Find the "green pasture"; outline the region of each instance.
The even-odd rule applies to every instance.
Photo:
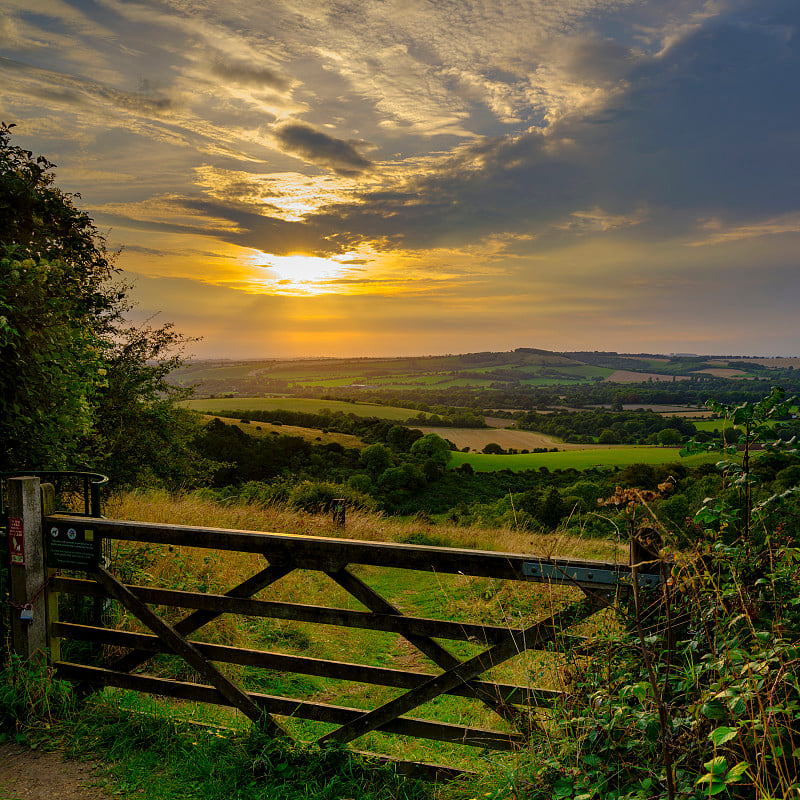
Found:
[[[468,462],[476,472],[488,472],[509,469],[513,471],[521,471],[545,467],[551,470],[572,468],[579,470],[605,466],[622,467],[637,463],[641,463],[654,465],[679,461],[684,462],[689,466],[696,466],[702,463],[713,463],[719,460],[719,453],[701,454],[682,459],[679,455],[679,448],[639,446],[578,450],[570,450],[548,453],[497,455],[474,453],[453,452],[449,467],[456,468]]]
[[[324,411],[337,412],[359,416],[393,420],[406,420],[419,414],[417,410],[363,403],[356,403],[308,398],[282,397],[236,397],[232,398],[198,399],[182,401],[181,406],[201,412],[211,414],[220,414],[224,412],[285,410],[317,414]]]
[[[698,432],[706,432],[721,431],[723,428],[724,420],[718,419],[700,419],[694,420],[690,420]]]

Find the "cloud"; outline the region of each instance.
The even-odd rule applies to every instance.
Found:
[[[797,211],[800,204],[800,171],[791,168],[800,158],[800,111],[793,92],[800,69],[800,38],[791,32],[800,29],[800,9],[793,2],[772,3],[772,13],[749,17],[745,13],[707,20],[658,55],[636,57],[626,68],[626,88],[616,90],[600,108],[567,115],[545,128],[534,128],[525,133],[491,137],[456,148],[434,169],[385,190],[362,193],[357,203],[336,205],[310,218],[316,225],[346,237],[350,244],[375,237],[400,247],[419,247],[480,238],[496,231],[536,234],[534,248],[551,247],[569,237],[619,229],[620,224],[576,225],[577,221],[620,221],[653,238],[693,234],[698,216],[750,223]],[[617,48],[583,53],[584,62],[610,61],[607,72],[616,75],[625,56]]]
[[[233,62],[221,58],[211,60],[210,73],[224,80],[255,88],[267,88],[285,91],[292,85],[287,78],[270,69],[253,65],[249,63]]]
[[[372,163],[358,152],[355,146],[365,143],[352,140],[348,141],[335,138],[305,123],[299,122],[287,122],[276,127],[272,133],[283,151],[295,154],[313,163],[328,167],[338,174],[344,176],[353,176],[372,168]]]

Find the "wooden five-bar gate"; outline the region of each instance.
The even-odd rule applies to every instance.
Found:
[[[35,477],[8,479],[8,510],[13,648],[27,658],[39,651],[47,652],[59,676],[86,685],[119,687],[180,699],[232,706],[277,735],[287,735],[280,718],[289,717],[335,724],[319,741],[349,743],[372,731],[451,742],[474,747],[507,750],[523,746],[533,725],[534,708],[550,706],[560,695],[557,691],[482,679],[485,672],[527,651],[551,648],[579,639],[568,630],[613,601],[616,594],[633,586],[652,587],[661,582],[660,574],[640,572],[629,565],[475,550],[137,522],[53,513],[52,492]],[[405,615],[353,572],[354,564],[497,579],[568,584],[582,590],[546,618],[524,626],[492,625]],[[439,668],[434,672],[396,669],[199,642],[188,637],[223,613],[390,632],[403,637]],[[117,579],[101,555],[100,542],[113,540],[260,554],[268,565],[222,595],[126,584]],[[401,689],[400,695],[367,711],[339,705],[245,691],[219,669],[220,662]],[[368,610],[358,610],[255,599],[255,595],[296,569],[321,571]],[[147,628],[146,634],[58,619],[58,594],[114,599]],[[479,728],[407,716],[422,705],[444,694],[474,698],[506,722],[505,730]],[[158,652],[181,656],[205,682],[179,681],[135,672]],[[78,640],[112,646],[119,655],[101,667],[61,660],[61,640]],[[398,769],[442,777],[459,772],[444,766],[395,761]],[[483,649],[472,657],[459,658],[437,640],[479,642]],[[169,625],[151,606],[177,607],[191,611],[178,622]]]

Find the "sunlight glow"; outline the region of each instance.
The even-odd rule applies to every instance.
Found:
[[[297,295],[318,295],[336,291],[340,288],[336,284],[337,279],[341,279],[349,269],[348,265],[344,265],[335,260],[305,255],[275,256],[270,255],[267,262],[259,265],[269,273],[263,280],[263,287],[277,293]]]

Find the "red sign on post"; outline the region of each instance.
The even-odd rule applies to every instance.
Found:
[[[25,566],[24,532],[23,523],[21,518],[9,517],[8,523],[10,560],[12,564]]]

